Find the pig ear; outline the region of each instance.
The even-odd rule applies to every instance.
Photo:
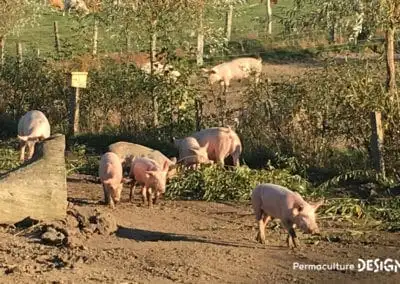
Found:
[[[175,147],[178,148],[179,148],[179,147],[181,140],[182,139],[176,139],[174,136],[172,139]]]
[[[21,136],[19,135],[17,136],[19,140],[27,142],[25,141],[28,141],[28,136]]]
[[[321,200],[316,203],[312,204],[311,205],[315,212],[321,205],[325,204],[324,203],[324,200]]]
[[[163,171],[166,172],[169,170],[169,166],[168,161],[165,161],[163,165]]]
[[[155,175],[154,171],[146,171],[146,177],[148,178],[156,176]]]
[[[202,148],[206,150],[208,150],[209,145],[209,141],[206,142],[206,143]]]
[[[200,69],[205,73],[209,73],[210,70],[205,68]]]
[[[294,207],[293,208],[292,210],[293,216],[297,216],[304,208],[305,207],[301,206],[298,205]]]
[[[191,148],[193,149],[189,149],[193,152],[194,152],[195,155],[200,155],[201,157],[202,152],[201,154],[201,149],[196,149],[198,148],[195,149]]]
[[[176,164],[177,160],[177,158],[175,157],[171,157],[170,160],[172,163],[172,164]]]

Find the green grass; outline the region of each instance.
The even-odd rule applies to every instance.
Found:
[[[47,57],[55,54],[53,25],[54,21],[58,21],[59,32],[62,46],[70,45],[76,47],[82,47],[90,51],[90,42],[92,35],[90,26],[87,31],[82,35],[76,34],[78,32],[71,30],[79,28],[79,23],[73,14],[62,17],[62,12],[48,9],[44,11],[37,25],[33,26],[28,26],[22,29],[19,34],[8,36],[6,44],[6,53],[9,55],[16,55],[16,43],[19,42],[23,43],[23,54],[36,53],[39,47],[41,56]],[[236,6],[234,10],[234,17],[232,27],[232,39],[234,41],[249,37],[256,38],[261,41],[265,40],[265,27],[266,5],[258,0],[252,0],[246,4]],[[99,52],[114,52],[124,50],[123,39],[113,37],[100,27],[99,32]],[[279,17],[283,16],[283,8],[291,4],[292,0],[280,0],[278,4],[273,6],[274,21],[273,24],[273,34],[276,35],[281,32],[282,28],[278,21]],[[224,11],[218,11],[208,10],[206,16],[206,22],[217,28],[223,28],[225,23],[225,15]]]

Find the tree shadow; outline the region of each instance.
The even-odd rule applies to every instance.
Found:
[[[143,230],[134,228],[130,228],[119,226],[116,235],[117,237],[129,239],[141,242],[173,241],[179,241],[194,242],[210,244],[232,247],[245,248],[263,248],[263,246],[256,244],[242,244],[233,242],[221,241],[216,241],[210,240],[197,236],[181,234],[169,233],[154,231]],[[269,245],[268,249],[276,249],[281,247],[270,247]]]

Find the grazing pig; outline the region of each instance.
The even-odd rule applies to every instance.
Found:
[[[231,61],[222,63],[210,69],[203,68],[202,70],[208,75],[210,85],[212,85],[219,82],[226,92],[231,80],[239,80],[248,78],[253,72],[255,75],[255,82],[258,83],[262,70],[262,58],[257,58],[245,57],[243,58],[238,58]]]
[[[79,12],[81,12],[85,15],[89,14],[90,12],[86,4],[83,0],[64,0],[64,7],[63,16],[65,16],[65,12],[68,11],[68,14],[70,14],[70,10],[73,9],[74,9]]]
[[[197,165],[203,163],[209,163],[207,148],[209,143],[207,142],[204,147],[201,147],[196,139],[192,137],[188,137],[181,139],[174,139],[174,143],[175,147],[179,150],[179,161],[187,167],[197,168]]]
[[[173,177],[176,173],[175,164],[176,166],[176,158],[174,157],[170,159],[168,158],[159,151],[143,146],[143,145],[126,142],[117,142],[109,145],[108,150],[118,155],[118,156],[122,161],[124,169],[129,169],[131,165],[133,158],[138,157],[146,157],[153,160],[160,165],[162,165],[167,161],[169,168],[168,174],[168,178]]]
[[[152,207],[153,203],[156,204],[159,197],[162,193],[165,193],[167,173],[168,171],[168,163],[166,160],[161,168],[158,163],[153,160],[143,157],[138,158],[134,158],[132,162],[129,176],[135,181],[131,184],[130,193],[130,201],[132,201],[132,195],[136,182],[143,185],[142,191],[143,201],[144,205],[147,201],[149,207]],[[155,192],[155,196],[154,200],[152,200],[152,188]]]
[[[239,166],[239,158],[242,151],[242,147],[240,139],[236,133],[229,127],[215,127],[211,128],[205,129],[190,135],[196,139],[201,147],[208,145],[207,150],[209,159],[224,166],[224,159],[229,156],[232,156],[234,166]]]
[[[40,111],[36,110],[33,110],[28,112],[19,119],[18,126],[18,138],[20,141],[20,160],[22,163],[25,159],[25,151],[26,145],[28,148],[28,159],[31,159],[34,153],[35,145],[38,141],[46,139],[50,136],[50,125],[48,120],[44,114]]]
[[[273,218],[280,219],[283,225],[288,231],[287,243],[288,247],[292,247],[292,243],[296,248],[298,245],[297,237],[294,229],[297,225],[304,233],[311,234],[319,234],[319,229],[316,220],[315,212],[323,203],[323,201],[313,204],[307,203],[299,194],[279,185],[271,184],[259,184],[253,191],[251,196],[252,206],[257,220],[259,224],[259,231],[256,238],[260,243],[265,244],[265,228],[268,222]]]
[[[115,208],[115,203],[119,202],[124,181],[122,171],[122,166],[121,161],[117,155],[111,152],[106,152],[101,158],[99,166],[99,176],[102,183],[104,194],[104,198],[105,204],[108,204],[111,208]]]

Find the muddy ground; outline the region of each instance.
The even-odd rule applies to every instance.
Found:
[[[337,262],[341,264],[357,264],[357,258],[400,258],[399,233],[377,232],[348,221],[319,220],[323,235],[317,239],[298,234],[303,247],[297,250],[289,250],[285,245],[285,232],[274,223],[270,224],[267,236],[268,244],[264,246],[255,242],[256,226],[250,205],[226,204],[210,202],[186,201],[172,201],[162,200],[153,210],[141,206],[138,194],[132,204],[128,202],[129,189],[124,188],[122,203],[112,210],[98,202],[102,199],[102,190],[100,184],[84,181],[69,180],[68,185],[68,194],[71,205],[78,210],[95,209],[104,213],[111,213],[117,221],[118,230],[110,235],[93,234],[79,239],[72,248],[63,246],[59,247],[41,244],[32,229],[10,231],[4,228],[0,235],[0,283],[213,283],[320,283],[324,281],[331,283],[399,283],[400,273],[379,272],[329,271],[322,272],[293,270],[293,262],[305,264],[320,264]]]

